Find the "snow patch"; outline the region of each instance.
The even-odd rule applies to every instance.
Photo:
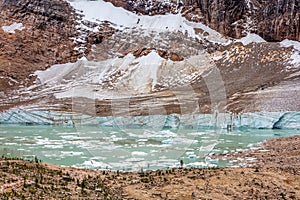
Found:
[[[286,39],[281,42],[280,41],[280,46],[283,47],[291,47],[291,46],[295,49],[292,54],[290,58],[291,59],[290,64],[294,65],[296,67],[300,67],[300,42]]]
[[[285,39],[285,41],[284,39],[281,43],[280,41],[280,46],[283,47],[288,47],[293,46],[296,50],[300,51],[300,42],[292,40]]]
[[[20,30],[20,31],[24,29],[25,28],[22,23],[14,23],[8,26],[2,26],[3,31],[6,32],[11,33],[15,33],[15,30]]]
[[[295,51],[291,56],[291,62],[290,63],[294,65],[296,67],[300,67],[300,53]]]
[[[240,42],[244,44],[242,45],[247,45],[253,43],[261,43],[266,42],[265,40],[258,35],[257,34],[249,33],[248,32],[247,36],[243,37],[240,39],[235,40],[236,42]]]
[[[196,37],[201,40],[203,38],[215,43],[221,44],[228,45],[232,42],[223,36],[223,35],[207,26],[201,23],[191,22],[185,19],[184,23],[185,22],[188,26],[195,28],[200,29],[209,34],[206,36],[202,36],[202,37],[198,34],[197,36],[194,32],[193,37]]]
[[[113,6],[113,4],[99,0],[101,1],[89,1],[83,0],[81,1],[70,2],[71,5],[82,14],[84,15],[83,19],[92,22],[96,23],[100,23],[106,21],[111,22],[115,28],[123,30],[127,28],[138,28],[150,30],[161,31],[165,32],[170,31],[177,31],[179,30],[183,32],[187,31],[190,35],[194,35],[194,31],[192,27],[188,26],[185,22],[185,19],[179,14],[156,15],[154,16],[138,15],[130,12],[122,8]]]
[[[113,6],[113,4],[100,0],[98,1],[76,0],[78,1],[70,1],[71,6],[76,10],[77,10],[79,14],[83,14],[83,20],[85,20],[96,23],[101,23],[107,21],[111,22],[113,27],[121,30],[132,29],[136,28],[143,29],[148,31],[167,32],[175,32],[179,31],[193,38],[203,39],[196,34],[194,28],[200,28],[210,34],[205,38],[214,42],[223,43],[229,42],[219,33],[200,23],[196,23],[187,21],[181,14],[171,14],[150,16],[146,15],[138,15],[128,11],[122,8]]]

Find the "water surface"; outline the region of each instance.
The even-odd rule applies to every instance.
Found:
[[[101,128],[94,126],[71,127],[51,126],[0,125],[0,155],[4,155],[8,157],[20,157],[28,159],[32,159],[36,156],[43,161],[64,166],[71,166],[98,169],[106,169],[130,171],[136,171],[142,169],[164,169],[170,167],[180,166],[180,160],[183,160],[185,167],[192,167],[223,166],[229,166],[234,164],[225,161],[209,159],[209,154],[214,153],[224,153],[238,151],[253,148],[259,143],[271,138],[284,137],[296,135],[300,135],[300,130],[281,130],[259,129],[242,129],[229,132],[223,129],[199,129],[201,130],[186,129],[174,130],[170,129],[162,130],[135,128]]]

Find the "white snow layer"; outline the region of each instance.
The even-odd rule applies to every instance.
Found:
[[[163,30],[170,31],[186,29],[188,32],[192,31],[192,27],[189,27],[183,22],[184,20],[181,15],[172,15],[174,14],[165,15],[149,16],[137,15],[122,8],[113,6],[113,4],[100,0],[99,1],[91,1],[82,0],[69,3],[77,10],[81,10],[85,20],[93,22],[99,22],[108,21],[115,25],[118,28],[132,28],[136,27],[155,30]],[[187,30],[188,28],[191,30]]]
[[[300,53],[298,52],[294,52],[291,56],[291,61],[292,59],[291,64],[292,64],[296,67],[300,67]]]
[[[21,23],[14,23],[8,26],[2,26],[3,31],[6,32],[11,33],[15,33],[15,30],[23,30],[24,28],[23,24]]]
[[[220,43],[224,43],[229,42],[222,35],[206,26],[200,23],[193,23],[188,21],[180,14],[171,14],[150,16],[144,15],[138,15],[128,11],[122,8],[113,6],[113,4],[100,0],[98,1],[76,0],[78,1],[70,1],[71,6],[73,6],[79,13],[84,15],[83,18],[85,20],[97,23],[108,21],[112,23],[115,28],[123,30],[129,28],[137,28],[144,29],[149,31],[168,32],[179,31],[188,35],[193,38],[200,37],[195,32],[194,28],[200,28],[204,30],[209,33],[208,39],[212,39],[211,41]]]
[[[281,42],[280,41],[280,46],[283,47],[289,47],[293,46],[294,50],[295,49],[292,55],[291,56],[291,61],[290,63],[294,65],[296,67],[300,67],[300,42],[286,39]]]
[[[281,43],[280,41],[280,46],[284,47],[288,47],[292,46],[299,51],[300,51],[300,42],[292,40],[285,39],[285,41],[284,39]]]
[[[247,36],[240,38],[242,39],[237,39],[236,42],[240,42],[244,44],[242,45],[247,45],[251,43],[261,43],[266,42],[265,40],[258,35],[257,34],[249,33],[248,32]]]

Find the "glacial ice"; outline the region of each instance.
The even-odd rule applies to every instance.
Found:
[[[86,126],[92,125],[102,127],[114,127],[125,128],[132,127],[141,128],[168,129],[181,129],[190,128],[194,129],[205,128],[211,128],[216,127],[216,118],[215,114],[201,114],[181,115],[177,114],[163,115],[139,116],[118,116],[94,117],[73,113],[50,111],[36,111],[14,110],[11,110],[0,113],[0,124],[25,124],[29,125],[33,124],[48,125],[73,126],[81,125]],[[229,113],[222,113],[222,122],[218,123],[221,128],[225,129],[229,127],[238,128],[278,129],[300,129],[300,112],[257,112],[255,113],[243,113],[238,115],[234,115]]]

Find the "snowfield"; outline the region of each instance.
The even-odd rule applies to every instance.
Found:
[[[175,32],[179,31],[193,38],[203,39],[203,38],[219,43],[228,43],[229,40],[222,36],[222,35],[201,23],[195,23],[187,21],[181,14],[171,14],[150,16],[144,15],[138,15],[128,11],[122,8],[114,7],[112,3],[105,2],[101,0],[97,1],[78,0],[76,1],[70,1],[71,6],[75,9],[78,13],[83,15],[83,20],[85,20],[97,23],[101,23],[107,21],[111,22],[113,27],[120,30],[133,29],[141,29],[149,31],[166,32]],[[194,28],[200,28],[208,33],[209,35],[205,37],[201,35],[195,33]]]

